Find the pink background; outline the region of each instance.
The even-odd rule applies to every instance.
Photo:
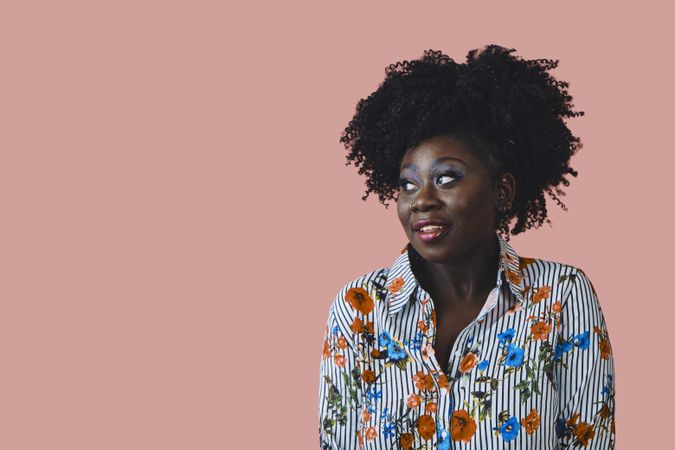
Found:
[[[515,48],[522,57],[560,59],[553,75],[569,83],[576,107],[587,114],[568,123],[585,145],[571,163],[580,173],[567,191],[568,213],[549,202],[554,228],[543,227],[511,240],[520,255],[557,260],[582,267],[597,287],[615,353],[617,392],[617,449],[662,447],[671,434],[671,349],[664,343],[674,310],[669,281],[672,277],[671,193],[673,112],[672,14],[658,2],[501,2],[471,6],[464,2],[431,2],[425,7],[404,2],[258,2],[224,7],[225,2],[177,1],[89,2],[6,1],[1,8],[0,141],[1,255],[0,280],[0,449],[146,449],[317,448],[317,386],[322,337],[329,304],[338,289],[357,275],[391,264],[406,241],[393,206],[385,210],[373,196],[363,203],[364,180],[346,163],[339,136],[352,115],[357,101],[378,87],[390,62],[420,57],[425,48],[440,49],[462,63],[468,50],[493,43]]]

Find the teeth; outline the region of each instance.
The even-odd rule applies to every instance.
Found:
[[[421,226],[420,231],[426,232],[429,231],[433,231],[445,228],[445,226],[433,225],[428,225],[426,226],[422,227]]]

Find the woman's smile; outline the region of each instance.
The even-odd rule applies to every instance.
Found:
[[[426,243],[432,243],[440,239],[447,234],[446,232],[450,230],[450,225],[425,225],[420,228],[415,227],[415,232],[417,233],[420,240]]]

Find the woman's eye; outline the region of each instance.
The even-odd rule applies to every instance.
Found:
[[[437,178],[437,181],[440,181],[439,185],[440,184],[446,184],[456,179],[455,177],[448,175],[442,175]],[[441,181],[444,180],[445,178],[445,181]]]
[[[402,190],[407,191],[413,189],[415,185],[413,183],[403,179],[399,180],[399,186]]]

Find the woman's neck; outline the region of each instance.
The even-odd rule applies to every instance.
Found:
[[[438,263],[432,263],[425,260],[419,255],[415,258],[411,258],[411,268],[420,283],[421,287],[435,299],[444,303],[461,304],[472,303],[484,298],[489,291],[495,287],[495,282],[499,267],[499,246],[496,234],[493,239],[486,240],[483,244],[475,247],[463,256],[461,260]]]

